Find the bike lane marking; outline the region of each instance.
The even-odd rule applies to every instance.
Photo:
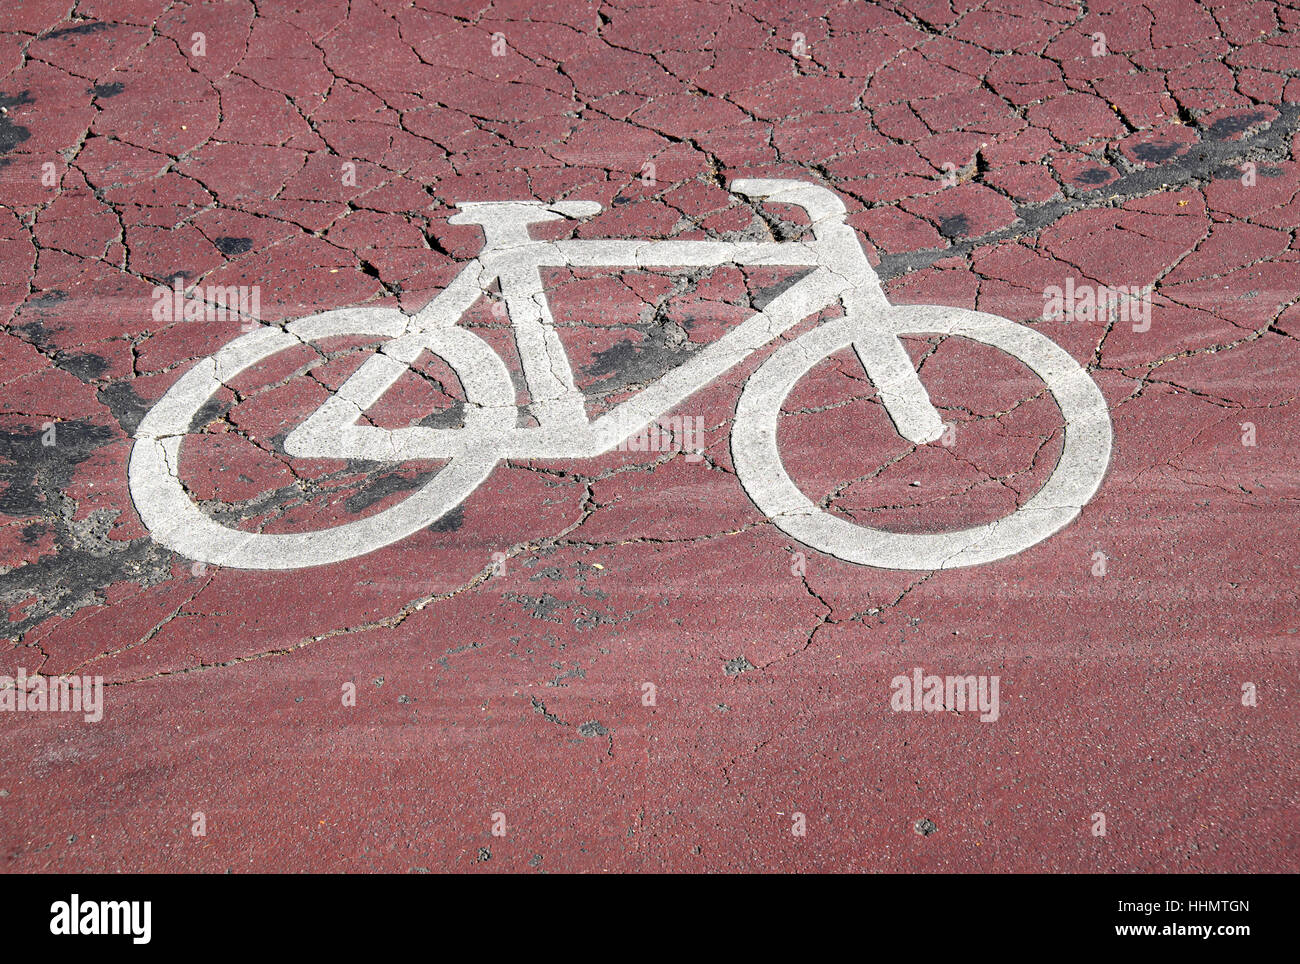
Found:
[[[819,269],[689,362],[591,426],[582,412],[565,350],[555,330],[538,268],[549,243],[528,241],[527,224],[562,217],[544,205],[522,202],[475,202],[459,219],[482,226],[491,246],[413,319],[391,309],[349,309],[307,318],[291,324],[285,334],[254,331],[229,346],[182,378],[142,423],[130,469],[131,485],[143,519],[157,540],[198,561],[251,569],[289,569],[340,561],[392,544],[440,518],[472,494],[500,458],[518,456],[508,440],[535,437],[534,448],[570,456],[600,453],[700,388],[802,319],[839,299],[847,317],[806,333],[765,360],[742,391],[733,430],[733,450],[742,486],[771,522],[806,545],[852,563],[884,568],[933,570],[993,561],[1026,549],[1068,524],[1099,486],[1109,457],[1110,429],[1104,398],[1070,355],[1039,333],[1001,318],[934,306],[890,309],[853,230],[843,225],[844,205],[832,192],[804,182],[762,180],[733,183],[736,193],[800,204],[816,220],[816,242],[807,246]],[[934,535],[891,533],[848,522],[814,505],[789,478],[775,438],[780,406],[798,379],[830,354],[852,345],[899,432],[916,445],[938,439],[943,426],[898,336],[909,332],[903,317],[928,330],[971,337],[1017,356],[1048,384],[1066,421],[1066,441],[1060,462],[1042,490],[1010,516],[976,528]],[[228,378],[285,347],[331,334],[386,335],[392,339],[367,360],[284,443],[289,455],[399,462],[432,457],[452,460],[414,495],[374,516],[311,533],[276,535],[226,529],[194,507],[179,480],[180,445],[191,418]],[[469,404],[462,429],[385,429],[357,424],[362,414],[391,388],[425,349],[442,358],[461,379]],[[503,362],[480,338],[455,325],[462,313],[499,278],[540,425],[515,432],[512,386]],[[659,245],[665,262],[743,258],[746,251],[706,243],[670,242]],[[588,264],[618,257],[628,242],[583,241]],[[565,258],[579,250],[570,242]]]

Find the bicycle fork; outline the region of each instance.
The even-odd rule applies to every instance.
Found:
[[[802,206],[812,219],[813,232],[823,266],[844,281],[840,297],[848,324],[855,326],[853,348],[875,388],[898,433],[915,445],[935,441],[943,434],[943,424],[898,334],[884,322],[892,309],[854,229],[844,222],[847,212],[840,198],[829,190],[802,182],[751,180],[733,181],[732,189],[749,196]]]
[[[936,441],[943,433],[943,424],[898,334],[883,321],[892,309],[854,229],[845,222],[847,210],[835,192],[806,182],[762,179],[739,179],[731,183],[731,190],[752,198],[796,205],[804,209],[810,218],[819,264],[842,281],[840,297],[848,324],[855,326],[853,347],[899,434],[915,445]]]
[[[940,439],[944,430],[943,423],[912,363],[910,356],[898,335],[891,331],[883,330],[867,321],[860,321],[853,342],[854,351],[880,396],[883,405],[900,435],[914,444],[925,444]],[[869,318],[871,310],[878,310],[853,289],[843,295],[847,318],[855,320]],[[864,254],[859,251],[865,270],[871,271]]]

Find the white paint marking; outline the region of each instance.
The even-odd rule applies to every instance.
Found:
[[[139,427],[129,466],[130,491],[143,521],[157,541],[192,559],[234,568],[291,569],[343,561],[396,542],[437,520],[469,496],[502,458],[584,458],[607,452],[804,319],[839,301],[846,313],[781,347],[753,373],[741,392],[732,433],[733,460],[745,491],[776,526],[808,546],[857,564],[900,569],[941,569],[993,561],[1021,551],[1066,526],[1098,489],[1109,459],[1111,430],[1106,404],[1095,384],[1068,353],[1037,331],[988,314],[938,306],[890,307],[835,193],[813,184],[780,180],[737,180],[731,190],[758,199],[802,206],[811,219],[813,240],[789,243],[755,242],[578,240],[539,243],[529,236],[529,224],[598,213],[597,202],[465,202],[450,223],[482,225],[485,247],[425,309],[410,318],[395,309],[347,308],[248,333],[194,365],[152,408]],[[1041,491],[1008,517],[973,529],[933,535],[899,534],[854,524],[813,504],[786,474],[776,445],[780,407],[798,380],[825,357],[852,346],[900,434],[917,445],[939,439],[944,427],[898,336],[928,331],[957,335],[989,344],[1021,360],[1046,383],[1066,421],[1062,458]],[[199,410],[231,379],[282,350],[339,334],[389,339],[285,440],[285,452],[294,456],[399,462],[446,458],[447,464],[412,496],[372,516],[306,534],[269,534],[231,529],[216,522],[195,504],[179,478],[182,442]],[[743,323],[614,409],[591,422],[546,300],[540,269],[550,266],[690,268],[726,264],[807,266],[815,269]],[[458,376],[466,397],[464,427],[381,429],[358,421],[426,350],[443,359]],[[502,359],[481,339],[456,323],[496,280],[501,283],[539,427],[516,428],[515,390]]]

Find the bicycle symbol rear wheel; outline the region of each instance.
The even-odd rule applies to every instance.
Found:
[[[332,563],[359,556],[399,540],[430,524],[461,503],[491,473],[500,455],[499,441],[513,428],[515,409],[502,404],[502,399],[513,400],[514,390],[503,362],[481,338],[462,328],[448,327],[417,333],[426,349],[445,360],[461,382],[466,398],[465,430],[478,444],[454,455],[427,483],[402,501],[371,516],[312,532],[277,534],[232,529],[211,518],[195,504],[180,478],[181,445],[200,409],[229,381],[245,370],[279,352],[310,341],[335,336],[361,335],[396,339],[412,333],[410,318],[395,309],[358,308],[332,311],[301,319],[283,329],[266,327],[243,335],[195,365],[156,403],[139,426],[129,462],[129,485],[138,513],[156,541],[193,560],[241,569],[282,570]]]
[[[780,408],[797,382],[822,360],[853,345],[865,327],[862,321],[847,317],[819,326],[780,348],[753,373],[742,390],[731,440],[734,466],[749,497],[776,526],[801,543],[852,563],[890,569],[932,570],[974,565],[1007,557],[1036,544],[1069,524],[1099,488],[1109,461],[1112,431],[1105,399],[1085,370],[1063,349],[1040,332],[998,316],[964,309],[932,306],[898,306],[870,320],[874,331],[883,326],[897,334],[937,333],[961,336],[997,348],[1019,360],[1045,382],[1065,420],[1064,444],[1058,463],[1042,488],[1013,514],[979,527],[934,534],[902,534],[856,524],[817,506],[799,489],[784,468],[778,451],[777,432]]]

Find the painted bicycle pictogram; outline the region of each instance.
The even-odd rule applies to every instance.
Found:
[[[292,569],[338,562],[379,549],[430,525],[469,497],[503,458],[590,458],[608,451],[804,320],[838,302],[845,312],[781,346],[750,375],[739,395],[731,436],[733,463],[745,492],[772,523],[803,544],[849,562],[881,568],[931,570],[989,562],[1018,553],[1067,526],[1099,487],[1110,457],[1111,428],[1107,406],[1093,379],[1068,353],[1040,332],[995,315],[948,306],[890,306],[835,192],[800,180],[734,180],[730,190],[752,199],[800,206],[810,215],[812,239],[787,242],[737,242],[694,240],[533,240],[529,224],[598,214],[598,202],[463,202],[451,223],[481,225],[485,245],[444,290],[414,317],[390,308],[341,309],[251,331],[193,365],[151,409],[138,428],[129,466],[131,497],[155,540],[194,560],[233,568]],[[984,525],[941,533],[903,534],[856,524],[817,506],[791,481],[777,450],[777,423],[782,404],[798,381],[823,359],[852,347],[900,436],[918,445],[939,439],[944,426],[899,336],[931,333],[963,336],[1010,354],[1043,380],[1064,418],[1064,438],[1058,462],[1040,491],[1009,515]],[[181,447],[196,415],[227,381],[273,355],[302,343],[340,335],[387,339],[328,399],[284,440],[290,457],[397,461],[443,459],[446,465],[410,497],[370,516],[304,534],[256,533],[226,527],[203,512],[186,491],[180,476]],[[699,268],[728,264],[786,266],[811,270],[758,312],[622,403],[592,420],[547,304],[542,272],[546,268]],[[425,350],[445,361],[458,377],[466,398],[464,424],[459,428],[382,428],[357,422]],[[500,283],[537,425],[519,427],[514,387],[504,362],[481,337],[456,324],[493,283]]]

